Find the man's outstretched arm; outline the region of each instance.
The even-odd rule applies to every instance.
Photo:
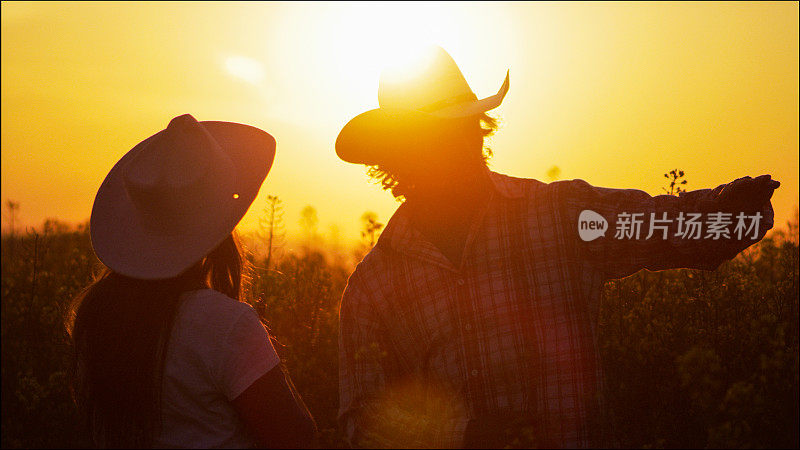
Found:
[[[695,268],[712,270],[762,238],[773,225],[773,211],[770,201],[773,191],[780,185],[767,174],[756,178],[744,177],[716,188],[684,192],[679,196],[666,195],[652,196],[640,190],[603,188],[592,186],[581,179],[557,183],[566,207],[563,217],[568,240],[575,243],[578,257],[588,262],[607,278],[618,278],[630,275],[641,269],[658,270],[674,268]],[[598,230],[604,219],[606,230]]]

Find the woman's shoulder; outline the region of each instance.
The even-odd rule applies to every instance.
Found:
[[[183,297],[180,309],[182,315],[194,322],[202,322],[211,321],[218,325],[235,322],[244,314],[248,312],[254,312],[253,308],[248,304],[232,298],[218,291],[211,289],[202,289],[185,293]]]

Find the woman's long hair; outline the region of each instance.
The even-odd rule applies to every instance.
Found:
[[[75,349],[73,387],[73,395],[95,445],[99,447],[151,447],[160,431],[161,421],[161,383],[169,338],[179,306],[180,294],[197,289],[211,288],[237,300],[241,296],[243,263],[236,237],[232,234],[201,261],[179,276],[162,280],[144,280],[131,278],[107,269],[89,286],[75,298],[67,324]]]

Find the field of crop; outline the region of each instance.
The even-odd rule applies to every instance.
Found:
[[[606,284],[601,313],[601,350],[606,376],[608,413],[618,445],[625,447],[798,447],[798,231],[796,218],[714,272],[683,270],[644,272]],[[72,297],[87,284],[100,265],[93,255],[85,226],[73,228],[51,220],[34,233],[5,234],[2,239],[2,447],[81,447],[89,444],[80,430],[68,387],[71,351],[62,320]],[[333,448],[346,445],[336,424],[338,303],[353,261],[312,246],[296,253],[279,253],[280,239],[273,232],[270,257],[251,255],[251,280],[248,297],[278,342],[276,347],[322,431],[322,443]],[[373,216],[365,215],[364,247],[350,250],[348,255],[363,254],[380,227]],[[255,238],[269,243],[269,230]]]

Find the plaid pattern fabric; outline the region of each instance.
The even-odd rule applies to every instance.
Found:
[[[544,446],[585,447],[603,444],[602,403],[602,376],[599,360],[596,329],[601,288],[606,279],[626,276],[644,268],[655,270],[676,267],[712,269],[754,241],[676,239],[674,224],[669,229],[669,239],[613,239],[618,212],[662,213],[674,217],[681,211],[713,212],[720,189],[687,192],[679,196],[651,196],[642,191],[593,187],[580,179],[546,184],[535,180],[515,178],[489,172],[496,189],[471,227],[460,267],[455,267],[410,224],[404,205],[397,210],[376,245],[351,275],[340,308],[340,419],[353,446],[392,447],[461,447],[467,422],[473,418],[512,413],[528,419],[536,441]],[[607,237],[584,243],[578,236],[578,215],[588,208],[610,220]],[[767,230],[771,225],[772,211],[768,203],[764,210]]]

